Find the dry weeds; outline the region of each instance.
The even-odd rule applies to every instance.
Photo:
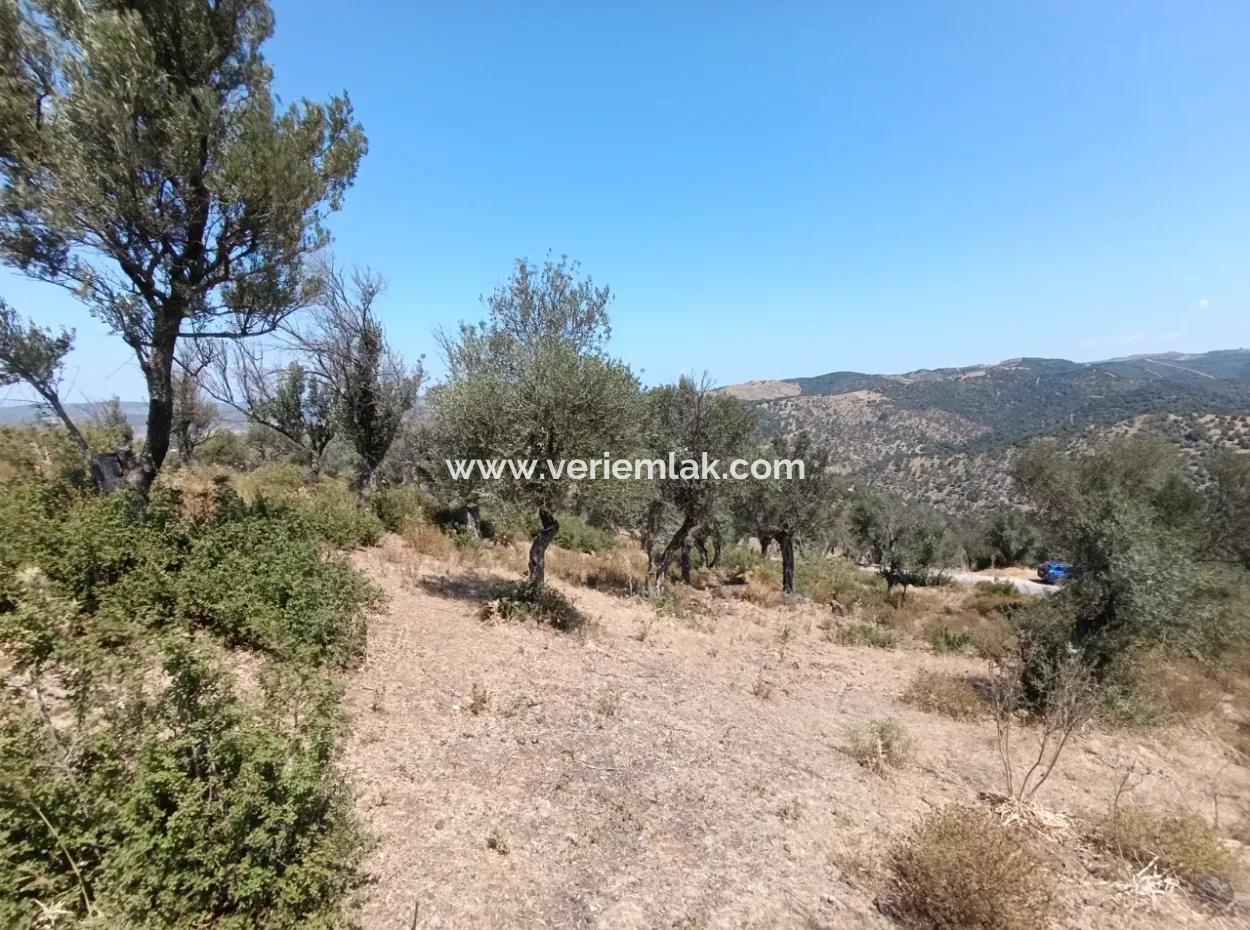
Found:
[[[346,683],[352,726],[342,764],[378,843],[368,862],[360,921],[364,930],[402,930],[435,928],[560,927],[605,930],[700,927],[710,930],[894,930],[875,903],[891,871],[881,849],[932,810],[1001,788],[994,729],[987,721],[925,713],[898,700],[902,687],[922,668],[966,677],[984,669],[983,660],[924,651],[848,648],[829,641],[817,626],[830,610],[817,604],[770,610],[732,597],[711,601],[715,622],[703,624],[658,615],[648,602],[555,581],[595,623],[593,637],[572,636],[532,624],[483,625],[475,618],[482,591],[520,575],[514,564],[495,564],[489,547],[476,566],[418,555],[394,536],[354,559],[388,594],[388,607],[372,620],[367,657]],[[1046,784],[1049,809],[1084,816],[1109,809],[1123,758],[1141,756],[1150,774],[1135,791],[1135,801],[1154,810],[1176,808],[1220,785],[1222,823],[1250,821],[1250,769],[1229,762],[1224,744],[1200,730],[1088,731]],[[1087,847],[1063,830],[1050,837],[1027,830],[1057,882],[1060,927],[1106,930],[1163,930],[1213,919],[1212,930],[1235,927],[1236,917],[1207,917],[1191,895],[1167,895],[1149,908],[1129,908],[1118,883],[1090,878]],[[846,753],[845,733],[890,716],[907,728],[916,743],[916,762],[875,778]],[[491,695],[490,710],[476,715],[465,709],[475,683]],[[1041,735],[1035,726],[1018,726],[1014,738],[1027,758]],[[760,675],[772,686],[767,701],[750,694]],[[508,852],[486,845],[493,833]]]

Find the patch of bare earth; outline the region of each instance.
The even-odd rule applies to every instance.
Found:
[[[899,699],[918,668],[977,674],[978,660],[834,645],[819,627],[827,615],[816,607],[764,609],[745,602],[706,598],[707,613],[685,619],[659,618],[647,603],[559,584],[593,620],[581,634],[565,634],[529,625],[486,624],[476,614],[482,588],[494,575],[421,558],[391,538],[357,557],[358,565],[388,593],[389,606],[372,621],[367,659],[348,684],[352,731],[343,762],[378,844],[367,862],[362,921],[367,930],[423,928],[866,928],[895,926],[873,903],[886,890],[888,846],[931,808],[1003,790],[992,721],[956,720],[916,710]],[[1122,771],[1136,759],[1134,803],[1196,809],[1231,823],[1250,814],[1250,777],[1216,742],[1198,733],[1170,731],[1137,736],[1098,732],[1083,737],[1037,799],[1052,811],[1093,816],[1107,812]],[[1178,892],[1155,899],[1129,891],[1123,872],[1070,827],[1058,826],[1035,841],[1059,881],[1065,928],[1244,927],[1245,914],[1209,913]],[[884,716],[900,719],[915,740],[915,761],[886,778],[866,770],[848,756],[848,731]]]

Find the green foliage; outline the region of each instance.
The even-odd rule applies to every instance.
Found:
[[[851,530],[861,547],[861,551],[877,564],[888,588],[931,585],[941,583],[940,573],[934,570],[951,560],[954,541],[944,520],[933,510],[913,505],[879,494],[866,494],[856,501],[850,513]]]
[[[408,526],[429,523],[432,504],[420,489],[412,485],[405,485],[381,490],[370,495],[369,502],[373,512],[386,530],[392,532],[401,532]]]
[[[475,504],[484,492],[526,504],[542,518],[543,532],[534,537],[541,551],[554,534],[554,514],[568,509],[578,485],[571,477],[537,474],[530,478],[507,476],[500,481],[454,480],[447,475],[441,459],[592,460],[607,450],[632,449],[641,416],[638,382],[626,366],[607,355],[609,291],[579,277],[576,263],[548,261],[540,270],[521,259],[510,281],[487,299],[488,319],[479,325],[462,324],[457,335],[443,340],[449,375],[447,384],[431,393],[440,481],[452,485],[460,500]],[[539,560],[530,581],[539,586],[544,581]]]
[[[559,517],[559,528],[552,542],[563,548],[591,554],[597,554],[609,551],[617,546],[615,535],[607,530],[591,525],[582,518],[572,514],[564,514]],[[533,531],[537,532],[537,527],[533,527]]]
[[[314,525],[297,511],[262,501],[249,505],[223,484],[214,511],[193,522],[182,517],[176,493],[156,493],[143,521],[123,495],[103,497],[52,484],[9,484],[0,500],[0,649],[10,664],[0,719],[0,924],[21,928],[43,927],[47,913],[59,913],[57,926],[214,927],[241,930],[339,926],[339,910],[363,848],[349,797],[332,765],[341,729],[337,688],[324,670],[354,658],[363,644],[363,609],[374,595],[365,582],[337,558],[329,558]],[[262,648],[270,660],[259,667],[254,687],[241,692],[224,669],[238,662],[226,649],[239,642]]]
[[[1138,439],[1118,441],[1075,459],[1063,456],[1053,444],[1035,444],[1018,455],[1015,476],[1078,571],[1076,577],[1048,602],[1015,612],[1012,616],[1031,655],[1052,663],[1064,649],[1077,648],[1110,692],[1132,688],[1137,655],[1152,647],[1211,658],[1245,639],[1246,619],[1235,598],[1219,597],[1218,575],[1205,557],[1208,541],[1206,501],[1182,476],[1173,451],[1162,442]]]
[[[864,646],[885,649],[894,649],[897,643],[895,635],[887,628],[875,624],[863,623],[853,623],[837,629],[834,639],[838,644],[848,646]]]
[[[159,630],[187,622],[215,633],[226,642],[248,644],[279,655],[320,663],[347,661],[361,649],[364,631],[361,610],[371,597],[371,589],[340,559],[326,556],[318,524],[301,513],[268,503],[246,504],[227,488],[221,490],[217,512],[212,518],[192,525],[177,517],[177,496],[154,497],[148,519],[139,522],[125,497],[68,494],[34,486],[10,486],[0,500],[0,515],[13,530],[0,539],[0,591],[12,590],[19,570],[38,567],[61,595],[75,600],[100,632],[123,629],[135,621]]]
[[[217,4],[188,0],[118,5],[38,1],[4,5],[0,21],[0,50],[5,78],[0,91],[0,257],[33,277],[69,288],[136,352],[156,415],[150,418],[139,475],[145,493],[168,452],[174,400],[172,369],[180,335],[189,331],[239,339],[273,330],[291,311],[307,304],[317,287],[303,273],[304,259],[328,243],[324,217],[339,208],[367,144],[346,97],[282,108],[272,92],[273,72],[260,49],[273,32],[273,14],[264,0]]]
[[[377,542],[384,530],[384,524],[374,510],[361,507],[356,496],[341,479],[323,478],[310,478],[302,467],[289,463],[263,466],[241,480],[239,485],[245,496],[255,504],[274,505],[298,514],[321,538],[339,547],[348,548],[371,545]]]
[[[935,654],[959,654],[965,652],[973,646],[973,637],[968,631],[962,630],[953,632],[944,626],[933,631],[929,638],[930,646]]]
[[[172,387],[174,399],[172,432],[180,463],[185,466],[195,460],[197,452],[210,435],[219,418],[216,405],[206,399],[198,375],[185,371],[174,374]]]
[[[231,643],[248,645],[289,657],[304,657],[311,662],[346,662],[360,653],[364,642],[364,626],[358,608],[368,600],[369,589],[344,561],[323,558],[317,537],[297,520],[272,518],[263,509],[210,526],[191,536],[189,548],[178,565],[178,582],[173,592],[178,617],[205,626]]]
[[[304,352],[314,361],[333,403],[334,423],[356,455],[356,487],[374,487],[376,475],[398,436],[407,415],[415,403],[424,372],[419,364],[411,369],[386,341],[384,330],[373,305],[384,289],[383,279],[368,270],[357,270],[350,278],[327,262],[321,272],[323,287],[314,330],[302,339]]]
[[[256,465],[256,457],[254,452],[237,432],[223,428],[215,431],[205,438],[198,448],[198,460],[205,465],[240,471],[250,469]]]
[[[782,559],[782,588],[785,593],[792,594],[796,591],[795,542],[806,539],[823,541],[837,519],[836,504],[843,490],[831,470],[832,455],[829,449],[817,447],[805,431],[794,436],[776,438],[759,454],[760,458],[803,463],[803,477],[775,477],[769,480],[753,480],[742,483],[734,500],[739,526],[755,534],[767,533],[778,541]]]
[[[1028,516],[1014,509],[999,512],[991,521],[986,532],[986,541],[992,555],[992,566],[1003,567],[1027,563],[1036,552],[1040,542],[1040,536],[1036,524]]]
[[[498,618],[507,621],[529,620],[551,626],[562,631],[572,631],[581,626],[585,619],[570,600],[554,588],[546,585],[537,587],[526,581],[505,586],[497,590],[491,600],[482,605],[480,615],[483,620]]]
[[[1012,582],[1004,580],[989,580],[976,583],[975,590],[983,594],[1009,598],[1019,598],[1020,592]]]
[[[359,861],[362,837],[352,819],[350,797],[332,771],[332,759],[340,724],[333,689],[319,681],[297,696],[272,683],[258,705],[242,702],[212,650],[173,640],[162,643],[163,685],[145,685],[133,655],[122,668],[115,651],[69,642],[59,621],[65,603],[45,614],[43,628],[57,635],[57,657],[72,675],[71,712],[53,720],[41,714],[30,696],[7,697],[0,706],[0,781],[7,796],[0,808],[0,922],[9,927],[39,927],[44,907],[62,911],[60,926],[88,925],[151,928],[206,925],[241,930],[331,926]],[[23,611],[47,611],[28,602]],[[37,673],[29,678],[32,690],[41,679]]]
[[[731,577],[740,577],[759,566],[763,560],[759,553],[743,546],[733,545],[722,551],[720,562],[720,567]]]
[[[1211,486],[1209,490],[1210,534],[1209,550],[1215,555],[1250,570],[1250,455],[1226,452],[1215,460],[1211,468]]]

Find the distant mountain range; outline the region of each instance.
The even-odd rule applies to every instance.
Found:
[[[753,381],[723,389],[757,405],[770,432],[788,433],[806,429],[834,447],[844,471],[896,491],[954,509],[999,502],[1011,496],[1006,467],[1015,447],[1032,439],[1049,435],[1079,446],[1107,433],[1145,432],[1170,438],[1183,449],[1189,466],[1199,476],[1207,459],[1219,448],[1250,450],[1250,350],[1240,349],[1194,354],[1162,353],[1081,363],[1060,359],[1016,358],[993,365],[915,371],[893,376],[844,371],[778,381]]]
[[[31,402],[12,402],[0,406],[0,426],[11,426],[30,425],[41,421],[42,406]],[[137,437],[146,433],[147,401],[121,401],[119,405],[122,413],[135,432]],[[72,419],[86,423],[99,416],[103,405],[90,403],[66,403],[66,409]],[[244,417],[237,410],[218,403],[218,415],[222,424],[232,429],[242,429],[245,425]]]

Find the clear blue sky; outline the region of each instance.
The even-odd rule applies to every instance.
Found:
[[[435,354],[432,330],[480,315],[479,297],[504,279],[514,256],[567,253],[614,290],[614,349],[654,382],[705,369],[721,383],[849,369],[885,372],[992,361],[1023,354],[1088,359],[1150,351],[1250,346],[1250,3],[1236,2],[820,2],[515,3],[276,0],[277,34],[268,49],[284,99],[349,90],[371,142],[356,185],[332,226],[340,259],[373,265],[391,281],[383,312],[392,338],[408,355]],[[80,330],[74,396],[142,398],[141,381],[122,347],[57,291],[4,275],[0,286],[12,302],[46,322],[70,322]]]

